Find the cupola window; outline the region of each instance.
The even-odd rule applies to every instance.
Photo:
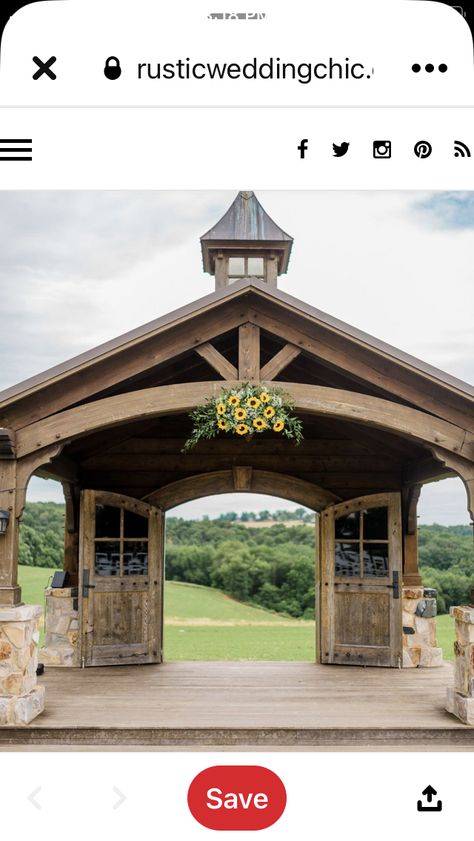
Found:
[[[255,277],[263,279],[265,278],[265,271],[264,258],[262,257],[246,256],[244,257],[229,257],[228,266],[228,273],[229,281],[232,282],[245,277]]]

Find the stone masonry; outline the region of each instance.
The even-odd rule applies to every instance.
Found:
[[[443,662],[442,649],[437,647],[436,630],[436,617],[437,613],[436,590],[428,589],[421,587],[404,587],[402,596],[403,620],[403,668],[424,667],[434,667],[441,666]]]
[[[39,624],[42,608],[34,605],[23,605],[14,607],[0,607],[0,725],[20,726],[28,724],[44,710],[44,701],[45,691],[43,686],[38,686],[36,673],[38,660]]]
[[[45,632],[45,641],[40,653],[40,660],[46,666],[72,667],[80,665],[79,646],[78,647],[79,632],[78,593],[77,588],[65,587],[67,588],[49,588],[45,591],[46,603]]]
[[[466,724],[474,725],[474,606],[454,606],[449,610],[455,621],[456,639],[454,643],[455,662],[454,675],[454,687],[447,687],[446,709]]]

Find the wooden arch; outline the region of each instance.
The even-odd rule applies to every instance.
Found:
[[[319,511],[338,501],[339,497],[320,487],[304,480],[275,472],[242,467],[199,474],[171,483],[145,497],[147,502],[166,511],[176,506],[189,501],[211,495],[239,492],[247,492],[273,495],[298,503],[316,511]]]
[[[223,384],[221,380],[155,387],[106,398],[61,412],[18,430],[16,437],[17,458],[21,458],[54,443],[67,442],[92,432],[140,419],[178,413],[187,413],[211,396],[219,394]],[[272,387],[279,386],[294,399],[296,412],[348,420],[383,429],[426,445],[435,445],[470,460],[474,460],[474,438],[467,438],[465,429],[424,412],[380,398],[345,390],[304,384],[271,382]],[[226,388],[239,387],[239,382],[226,382]]]

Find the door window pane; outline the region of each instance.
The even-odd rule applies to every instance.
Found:
[[[124,538],[139,538],[146,539],[148,535],[148,521],[147,517],[124,509]]]
[[[264,273],[264,262],[263,257],[248,257],[248,275],[251,276],[263,277]]]
[[[364,575],[370,577],[387,577],[389,569],[388,554],[388,543],[372,544],[364,544],[363,560],[364,566]]]
[[[368,509],[363,512],[363,535],[365,540],[388,540],[388,508],[384,506]]]
[[[103,577],[120,576],[120,543],[118,542],[97,542],[95,545],[95,575]]]
[[[116,507],[100,504],[96,504],[96,538],[115,538],[120,536],[120,515],[121,509]]]
[[[147,541],[125,541],[124,545],[123,566],[123,572],[124,576],[148,575],[148,545]]]
[[[350,577],[360,576],[359,543],[343,543],[335,542],[335,575]]]
[[[354,512],[349,514],[338,517],[335,522],[335,538],[346,539],[359,539],[360,521],[360,516],[359,512]]]

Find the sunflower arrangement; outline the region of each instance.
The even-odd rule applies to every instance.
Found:
[[[209,398],[206,403],[196,408],[190,415],[193,422],[193,432],[184,447],[184,451],[189,450],[203,439],[212,439],[222,432],[249,438],[255,434],[267,431],[281,434],[299,444],[303,440],[302,421],[293,414],[294,405],[290,398],[279,389],[264,389],[260,386],[247,383],[237,388],[222,391],[217,398]]]

